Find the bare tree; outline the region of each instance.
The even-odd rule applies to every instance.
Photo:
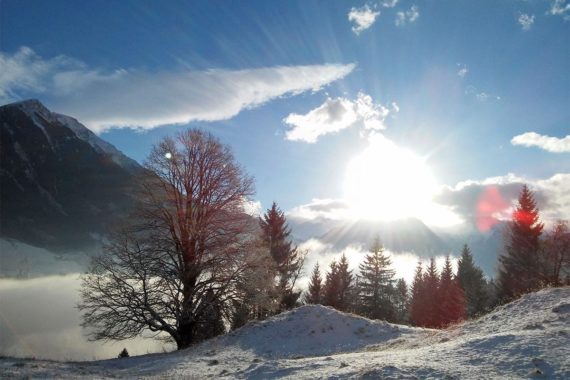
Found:
[[[551,231],[547,232],[543,244],[543,261],[542,265],[543,279],[544,283],[553,286],[561,286],[570,276],[570,231],[567,220],[557,220]]]
[[[118,230],[100,257],[95,259],[91,270],[83,279],[80,308],[84,312],[82,325],[91,329],[92,339],[124,339],[133,337],[147,330],[172,338],[180,349],[208,337],[208,331],[219,332],[219,313],[229,313],[229,307],[237,295],[236,287],[245,275],[248,264],[246,258],[253,219],[243,211],[245,203],[253,193],[253,181],[235,161],[230,149],[210,134],[200,130],[189,130],[180,133],[174,138],[165,138],[153,148],[146,163],[147,171],[140,182],[139,205],[127,226]]]

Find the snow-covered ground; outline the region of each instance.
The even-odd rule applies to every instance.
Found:
[[[147,377],[182,378],[228,377],[233,378],[373,378],[392,379],[457,378],[480,379],[537,378],[570,379],[570,287],[543,290],[525,296],[479,319],[454,326],[442,331],[415,328],[368,320],[321,306],[305,306],[262,322],[250,324],[229,334],[206,342],[193,348],[168,354],[155,354],[129,358],[89,362],[60,362],[6,358],[0,359],[0,377],[74,378],[79,377],[105,378],[110,377],[143,378]]]

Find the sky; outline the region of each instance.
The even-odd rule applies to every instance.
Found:
[[[396,0],[202,1],[0,0],[0,105],[35,97],[55,112],[71,115],[141,164],[159,139],[190,127],[206,129],[232,148],[236,159],[255,180],[257,191],[251,203],[262,211],[276,201],[296,226],[360,219],[419,218],[436,231],[490,231],[499,220],[508,219],[523,182],[535,192],[544,222],[570,218],[570,0]],[[0,281],[0,310],[5,310],[0,348],[5,354],[70,359],[114,357],[124,345],[99,345],[84,340],[75,306],[79,281],[76,274],[23,281],[5,279]],[[333,258],[346,253],[354,270],[364,255],[362,247],[348,247],[341,251],[307,232],[300,248],[311,250],[306,263],[306,274],[317,260],[324,269]],[[391,256],[398,276],[410,280],[419,256],[402,251]],[[162,349],[154,343],[126,342],[133,354]],[[57,305],[48,316],[30,310],[30,306]],[[38,302],[19,302],[41,293]],[[48,253],[35,251],[34,259]]]
[[[120,1],[53,1],[0,0],[0,104],[36,97],[53,111],[73,116],[129,156],[143,163],[151,148],[162,137],[190,127],[204,128],[232,147],[237,161],[256,179],[255,205],[265,210],[275,200],[291,219],[385,218],[417,217],[433,227],[450,228],[467,223],[483,230],[507,215],[522,183],[530,183],[547,220],[570,217],[570,1],[563,0],[317,1]]]

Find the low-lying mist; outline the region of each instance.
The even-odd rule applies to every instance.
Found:
[[[59,276],[48,276],[31,279],[0,279],[0,356],[30,357],[60,360],[89,360],[115,358],[125,346],[131,355],[136,355],[173,350],[175,346],[151,339],[140,338],[119,342],[90,342],[85,335],[85,331],[80,327],[81,317],[76,305],[79,300],[80,275],[76,273]]]

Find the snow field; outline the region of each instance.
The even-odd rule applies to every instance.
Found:
[[[570,287],[542,290],[505,305],[478,319],[455,325],[441,331],[395,325],[380,321],[373,321],[318,305],[304,306],[261,322],[253,322],[235,331],[183,351],[93,362],[69,363],[8,358],[0,359],[0,377],[65,378],[218,378],[222,377],[259,379],[270,378],[312,379],[317,378],[430,379],[524,379],[533,378],[570,379]]]

